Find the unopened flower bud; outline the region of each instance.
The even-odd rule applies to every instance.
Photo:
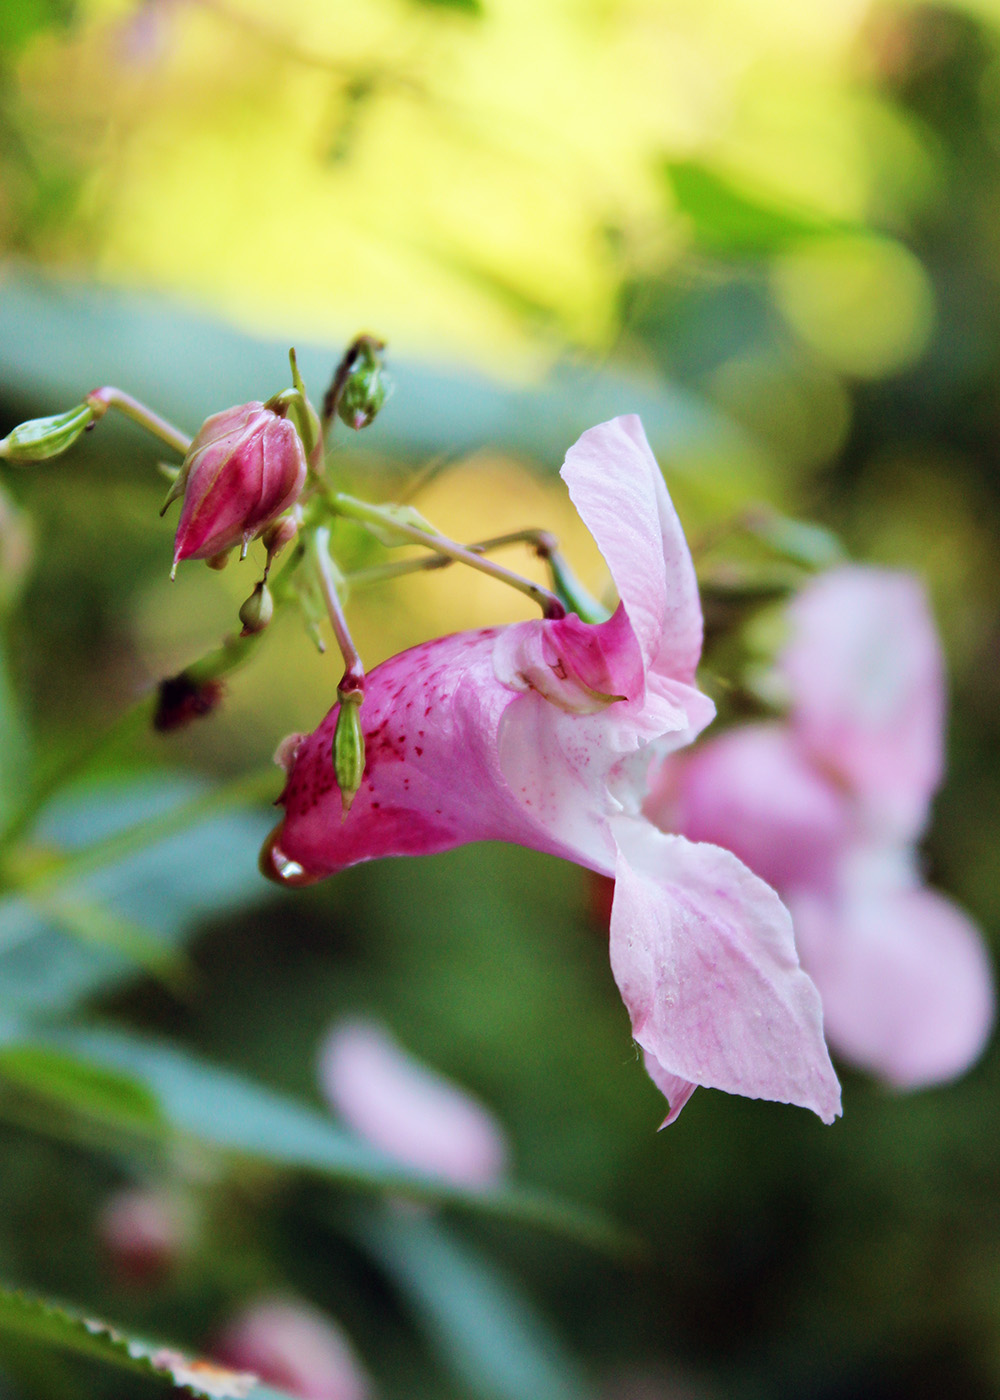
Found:
[[[193,678],[185,671],[160,682],[157,693],[157,701],[153,719],[153,728],[159,732],[170,732],[185,727],[196,719],[207,717],[217,708],[223,697],[223,684],[218,678],[200,681]]]
[[[162,1190],[136,1187],[119,1191],[109,1198],[99,1216],[97,1226],[100,1242],[119,1279],[124,1283],[148,1285],[158,1282],[171,1271],[191,1243],[193,1221],[186,1202]]]
[[[258,1300],[231,1319],[214,1341],[213,1355],[227,1365],[254,1373],[267,1383],[304,1400],[370,1400],[372,1392],[369,1379],[345,1333],[332,1318],[296,1298],[271,1297]]]
[[[16,463],[36,462],[58,456],[67,450],[98,416],[89,404],[83,403],[61,414],[27,421],[14,428],[0,443],[0,457]]]
[[[209,417],[195,437],[163,508],[182,495],[183,503],[175,541],[174,569],[183,558],[211,559],[239,545],[244,551],[249,541],[259,535],[298,499],[305,482],[307,466],[302,442],[293,424],[260,402],[251,402]]]
[[[239,609],[239,617],[242,624],[242,635],[247,636],[261,632],[270,624],[274,610],[273,597],[265,582],[261,580]]]
[[[337,690],[340,707],[333,742],[333,766],[341,794],[343,813],[345,818],[361,783],[365,766],[365,743],[359,713],[364,696],[360,688],[347,689],[342,687]]]
[[[391,382],[386,373],[381,357],[383,343],[368,336],[360,337],[353,348],[354,354],[337,405],[337,414],[347,426],[357,430],[366,427],[373,421],[391,391]]]

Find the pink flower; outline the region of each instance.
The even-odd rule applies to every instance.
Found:
[[[305,1400],[369,1400],[372,1393],[369,1380],[345,1334],[334,1321],[312,1307],[295,1299],[265,1298],[241,1311],[226,1325],[211,1348],[215,1359],[236,1370],[253,1372],[265,1382]]]
[[[787,723],[757,724],[731,731],[663,770],[646,812],[656,821],[730,849],[781,892],[792,910],[800,956],[821,992],[829,1041],[848,1059],[902,1088],[950,1078],[965,1069],[981,1051],[994,1016],[991,974],[980,937],[963,912],[921,884],[914,845],[923,830],[942,769],[944,701],[942,657],[923,591],[912,576],[869,568],[845,567],[824,575],[803,591],[789,609],[791,634],[778,665],[792,702]]]
[[[297,500],[305,483],[307,466],[303,445],[293,424],[259,402],[250,402],[214,415],[205,421],[192,443],[169,501],[183,491],[183,503],[175,541],[174,565],[185,558],[210,559],[254,538]]]
[[[330,756],[337,709],[290,753],[284,820],[265,847],[263,867],[286,884],[306,883],[371,857],[441,851],[474,840],[504,840],[564,857],[617,880],[611,927],[611,967],[653,1076],[670,1101],[672,1121],[695,1084],[806,1105],[830,1122],[839,1110],[839,1090],[823,1041],[819,998],[798,963],[788,914],[772,891],[727,852],[659,832],[641,813],[650,763],[686,744],[713,718],[713,704],[693,686],[703,632],[696,582],[687,544],[637,417],[624,417],[589,430],[569,452],[561,475],[610,568],[621,602],[609,621],[589,625],[572,616],[457,634],[424,644],[387,660],[368,677],[363,709],[368,764],[350,812],[344,821]]]
[[[320,1082],[327,1101],[355,1132],[399,1161],[460,1185],[480,1187],[498,1183],[506,1168],[508,1153],[506,1139],[494,1119],[471,1095],[411,1057],[376,1023],[356,1018],[339,1024],[325,1039],[320,1054]]]

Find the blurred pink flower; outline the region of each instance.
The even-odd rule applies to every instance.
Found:
[[[624,417],[589,430],[568,453],[561,475],[610,568],[621,602],[609,621],[590,625],[573,616],[452,635],[416,647],[383,663],[368,677],[362,715],[368,757],[362,785],[345,820],[330,758],[337,710],[289,752],[284,820],[264,849],[262,867],[286,884],[306,883],[375,856],[434,853],[474,840],[506,840],[564,857],[617,879],[611,926],[611,967],[654,1078],[670,1099],[672,1120],[695,1084],[809,1106],[828,1122],[839,1112],[839,1089],[823,1042],[819,996],[798,965],[788,913],[771,890],[727,852],[660,832],[641,814],[650,762],[690,742],[714,715],[713,704],[693,686],[701,648],[702,622],[694,570],[683,534],[637,417]]]
[[[165,1190],[148,1187],[133,1187],[120,1190],[109,1197],[97,1218],[97,1232],[100,1243],[118,1277],[124,1282],[141,1285],[155,1283],[168,1274],[191,1243],[193,1228],[191,1213],[184,1202]]]
[[[250,402],[213,415],[203,424],[190,447],[168,502],[183,493],[183,502],[175,540],[174,566],[183,559],[210,559],[251,541],[296,501],[304,486],[307,468],[303,445],[293,424],[259,402]]]
[[[821,991],[829,1041],[844,1057],[903,1088],[956,1076],[979,1054],[992,1025],[993,982],[981,939],[962,911],[921,884],[914,844],[926,823],[943,762],[944,684],[940,648],[922,588],[914,577],[855,565],[830,572],[806,587],[789,609],[790,636],[778,664],[791,701],[788,723],[756,724],[732,730],[662,770],[646,809],[654,821],[731,850],[779,890],[791,908],[801,960]]]
[[[481,1187],[496,1183],[503,1176],[509,1156],[505,1135],[491,1115],[471,1095],[407,1054],[381,1026],[369,1020],[353,1019],[340,1023],[326,1037],[320,1051],[319,1072],[321,1087],[332,1108],[358,1134],[397,1160],[460,1185]]]
[[[283,1298],[265,1298],[240,1311],[222,1330],[211,1347],[213,1358],[231,1368],[255,1373],[261,1380],[304,1400],[369,1400],[373,1392],[368,1378],[344,1332],[332,1319],[302,1301]]]

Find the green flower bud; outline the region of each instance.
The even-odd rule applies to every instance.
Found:
[[[359,713],[364,696],[360,688],[351,689],[337,688],[340,707],[333,742],[333,767],[341,793],[343,813],[345,818],[362,781],[365,765],[365,743]]]
[[[346,425],[356,430],[366,427],[373,421],[391,391],[392,385],[383,365],[381,354],[384,344],[368,335],[358,339],[352,349],[354,353],[348,361],[347,373],[337,403],[337,414]]]
[[[259,633],[268,626],[273,616],[274,608],[273,597],[265,582],[261,580],[252,593],[242,605],[239,611],[239,618],[243,625],[241,635],[247,636]]]
[[[45,460],[63,454],[99,415],[85,402],[62,414],[30,420],[15,427],[0,443],[0,457],[16,463],[27,463]]]

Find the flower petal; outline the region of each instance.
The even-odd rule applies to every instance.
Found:
[[[498,762],[498,732],[504,711],[512,704],[536,700],[555,716],[562,713],[535,695],[519,696],[496,679],[492,659],[496,628],[439,638],[394,656],[375,669],[367,679],[360,717],[365,737],[366,761],[361,785],[345,818],[333,768],[332,745],[339,707],[334,707],[315,732],[298,746],[284,794],[285,819],[265,854],[278,874],[284,861],[300,868],[301,875],[283,877],[286,883],[308,883],[359,861],[392,855],[415,855],[443,851],[473,840],[508,840],[573,858],[574,852],[542,830],[511,793]]]
[[[661,1130],[674,1122],[698,1086],[677,1076],[667,1073],[651,1053],[644,1050],[643,1055],[645,1068],[650,1078],[667,1100],[669,1112],[660,1125]]]
[[[802,887],[832,889],[838,856],[849,836],[850,810],[849,798],[811,763],[790,731],[779,724],[743,726],[708,741],[661,772],[658,787],[645,806],[646,813],[660,828],[676,830],[695,842],[706,841],[731,851],[765,881],[783,892]]]
[[[979,1056],[993,1023],[994,997],[990,967],[980,934],[962,911],[934,891],[913,889],[868,895],[855,891],[838,906],[806,895],[791,902],[801,959],[821,991],[828,1037],[835,1050],[857,1066],[875,1073],[898,1088],[912,1088],[947,1080],[961,1074]]]
[[[669,1077],[740,1094],[795,1103],[812,1109],[827,1123],[840,1112],[839,1088],[823,1039],[821,1005],[815,987],[798,965],[789,915],[773,891],[727,851],[661,833],[645,822],[623,818],[612,823],[619,850],[611,928],[611,967],[631,1018],[633,1036]]]
[[[480,1187],[496,1183],[503,1175],[509,1156],[505,1136],[494,1119],[471,1095],[407,1054],[381,1026],[368,1020],[356,1019],[341,1023],[325,1038],[320,1055],[320,1080],[327,1101],[355,1132],[398,1160],[460,1185]]]
[[[909,840],[919,834],[941,774],[944,691],[941,651],[923,588],[911,575],[857,566],[835,569],[810,584],[789,607],[792,635],[780,663],[793,697],[792,724],[817,763],[836,773],[863,801],[870,824],[878,834]]]
[[[701,654],[702,616],[695,574],[685,537],[638,416],[628,414],[587,430],[567,454],[561,473],[574,505],[604,556],[641,651],[646,669],[691,683]]]

